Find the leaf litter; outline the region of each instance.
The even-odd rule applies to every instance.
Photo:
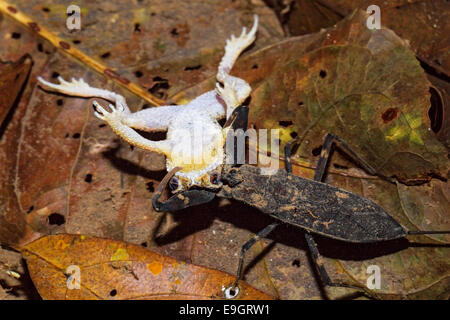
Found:
[[[310,177],[316,158],[312,151],[320,146],[321,138],[328,129],[334,128],[367,159],[376,163],[379,168],[403,182],[395,186],[364,174],[345,158],[338,156],[331,166],[328,182],[365,196],[377,202],[408,228],[448,229],[449,221],[445,214],[430,214],[430,202],[439,201],[444,209],[448,206],[448,197],[442,196],[446,183],[433,180],[434,176],[446,177],[448,166],[443,146],[427,130],[429,101],[428,82],[414,56],[402,40],[388,29],[374,35],[363,27],[365,14],[356,13],[332,28],[315,34],[276,42],[281,36],[272,34],[272,45],[263,42],[242,58],[234,73],[248,80],[254,89],[250,106],[250,123],[257,128],[282,128],[281,143],[317,121],[310,129],[306,142],[297,152],[295,172]],[[235,272],[237,260],[230,259],[230,252],[239,252],[240,247],[251,235],[271,221],[253,210],[224,201],[190,209],[186,212],[160,215],[151,211],[151,194],[164,174],[164,159],[154,154],[130,149],[92,117],[87,100],[47,94],[37,88],[28,103],[22,104],[23,129],[15,132],[21,141],[9,139],[9,148],[15,145],[17,157],[7,169],[17,168],[17,187],[12,191],[18,199],[15,212],[22,214],[28,211],[28,231],[21,241],[26,243],[40,235],[70,232],[132,242],[177,259],[231,273]],[[319,238],[319,245],[331,274],[365,283],[365,267],[374,262],[382,264],[387,276],[380,296],[386,298],[445,298],[448,294],[448,248],[410,247],[404,242],[369,247],[355,246]],[[248,261],[253,261],[245,279],[256,288],[283,299],[320,298],[321,294],[310,266],[301,230],[284,226],[275,234],[259,242],[259,246],[251,250]],[[178,68],[182,77],[169,78],[170,88],[162,85],[169,76],[156,78],[163,97],[176,102],[187,101],[212,87],[216,59],[220,59],[221,44],[228,34],[215,44],[218,51],[208,63],[207,72],[202,63]],[[96,86],[115,90],[126,96],[131,106],[146,107],[143,101],[88,70],[83,66],[57,53],[38,65],[39,73],[49,78],[57,74],[81,77]],[[128,63],[117,58],[107,61],[123,73],[127,73]],[[146,64],[151,67],[141,74],[156,75],[154,65],[164,65],[165,56],[162,52],[157,64]],[[443,243],[444,237],[420,237],[421,242]],[[382,162],[386,151],[391,150],[395,161],[391,164]],[[34,37],[32,44],[42,56],[47,49],[39,50],[39,40]],[[338,298],[347,295],[347,290],[334,290],[333,297]],[[191,61],[201,61],[197,45]],[[386,96],[369,91],[379,85]],[[321,105],[332,106],[325,114],[321,115]],[[417,198],[424,192],[430,193],[430,200]],[[361,78],[360,67],[367,67],[365,80]],[[356,89],[363,91],[358,98],[351,95]],[[41,14],[37,7],[30,6],[31,12]],[[201,72],[194,76],[184,77],[187,72]],[[31,90],[35,83],[31,79],[26,90]],[[154,82],[142,82],[146,86],[152,89]],[[347,112],[340,114],[335,102]],[[382,144],[370,143],[373,136]],[[0,31],[11,34],[2,24]],[[168,55],[177,64],[180,58]],[[151,50],[166,51],[157,46]],[[406,187],[403,183],[420,185]]]

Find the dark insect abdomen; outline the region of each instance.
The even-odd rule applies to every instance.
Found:
[[[354,242],[373,242],[400,238],[406,235],[405,229],[373,201],[333,186],[292,175],[283,170],[279,170],[275,175],[261,175],[257,167],[245,165],[239,168],[239,176],[235,180],[240,182],[231,188],[223,187],[222,195],[245,203],[284,222],[333,238]]]

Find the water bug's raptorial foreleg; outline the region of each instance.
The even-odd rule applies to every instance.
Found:
[[[163,179],[158,186],[155,191],[152,198],[152,203],[153,209],[157,212],[171,212],[181,210],[188,207],[192,206],[196,206],[202,204],[207,203],[213,200],[216,195],[216,193],[205,190],[198,190],[196,189],[180,192],[174,195],[165,201],[160,201],[161,195],[166,187],[177,171],[181,169],[180,167],[176,167],[169,172]]]

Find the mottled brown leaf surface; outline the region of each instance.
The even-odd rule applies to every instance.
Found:
[[[437,70],[449,76],[450,72],[450,61],[449,48],[450,44],[449,25],[450,4],[445,0],[392,0],[388,1],[380,0],[302,0],[283,1],[265,0],[278,14],[288,35],[301,35],[316,32],[323,28],[331,27],[336,23],[356,9],[366,10],[371,5],[378,5],[381,10],[381,20],[382,26],[392,29],[403,39],[408,40],[412,49],[420,59]]]
[[[138,246],[122,242],[78,235],[62,235],[44,237],[27,245],[22,249],[32,278],[41,296],[45,299],[183,299],[223,299],[224,295],[221,289],[232,284],[234,276],[215,270],[193,265],[168,257],[163,256]],[[236,298],[240,299],[265,300],[274,298],[251,287],[244,283],[240,283],[241,290]],[[80,270],[80,289],[67,289],[68,278],[67,271],[68,266],[77,266]]]
[[[17,107],[16,101],[20,99],[21,90],[26,79],[29,74],[32,63],[30,56],[25,55],[15,62],[3,63],[0,64],[0,140],[2,140],[8,125]],[[17,204],[12,198],[13,194],[12,185],[13,180],[12,173],[14,172],[9,171],[10,175],[3,176],[0,181],[0,241],[8,241],[13,239],[17,240],[23,234],[25,227],[25,219],[23,214],[18,214],[17,210]],[[0,167],[3,171],[8,171],[5,165],[8,163],[7,154],[2,154],[0,157],[1,162]],[[5,150],[4,145],[0,145],[4,152]],[[4,137],[5,141],[8,137]]]
[[[381,21],[382,25],[393,30],[402,38],[409,41],[411,47],[419,58],[440,71],[450,75],[450,36],[448,31],[450,27],[450,3],[445,0],[396,0],[392,1],[374,0],[340,0],[336,1],[332,0],[318,0],[318,2],[335,12],[345,16],[352,12],[355,8],[366,10],[369,5],[378,5],[381,10]]]
[[[5,61],[19,61],[20,58],[27,54],[31,56],[33,60],[33,68],[29,76],[29,80],[21,95],[20,99],[5,119],[1,126],[0,133],[0,236],[1,242],[12,243],[16,243],[26,235],[26,227],[25,214],[27,209],[22,208],[18,199],[15,190],[15,185],[17,169],[16,165],[20,148],[21,142],[22,125],[26,116],[27,105],[31,97],[36,78],[45,63],[48,56],[43,51],[41,54],[38,50],[38,43],[42,43],[31,34],[23,27],[6,19],[0,19],[0,38],[9,44],[0,48],[0,60]],[[14,72],[22,72],[18,79],[24,80],[27,74],[26,69],[31,67],[24,65]],[[1,94],[6,94],[3,90]],[[11,89],[11,93],[15,90]]]

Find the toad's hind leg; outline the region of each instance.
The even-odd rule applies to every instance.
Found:
[[[247,33],[245,26],[243,29],[241,35],[237,38],[233,35],[227,40],[225,48],[225,53],[219,65],[217,76],[218,81],[223,84],[223,87],[217,82],[216,89],[218,93],[223,99],[227,105],[227,119],[230,117],[234,109],[245,101],[250,94],[251,88],[249,84],[244,80],[230,75],[230,72],[234,64],[239,56],[248,46],[252,44],[255,39],[258,23],[258,16],[254,15],[254,23],[252,29]]]
[[[129,143],[140,148],[164,154],[169,157],[173,143],[169,140],[157,141],[152,141],[145,138],[132,129],[133,128],[148,131],[163,131],[167,130],[171,120],[182,107],[180,106],[166,106],[142,110],[136,113],[131,113],[123,96],[110,91],[89,86],[83,79],[76,80],[73,77],[70,83],[59,76],[59,84],[55,84],[38,77],[41,86],[48,90],[61,93],[72,96],[85,97],[98,97],[115,103],[115,105],[109,105],[109,108],[103,108],[96,100],[93,103],[96,109],[94,113],[98,118],[107,122],[113,131],[123,139]]]
[[[125,99],[122,95],[116,93],[108,90],[92,87],[88,84],[81,78],[77,80],[72,77],[71,82],[65,81],[62,77],[58,77],[59,84],[55,84],[47,81],[42,78],[43,77],[38,77],[38,80],[43,88],[53,92],[57,92],[71,96],[82,97],[98,97],[115,103],[117,107],[123,108],[123,113],[130,113],[128,106]]]
[[[160,131],[167,131],[170,123],[184,107],[175,105],[163,106],[150,108],[131,113],[123,96],[114,92],[108,90],[92,87],[81,78],[77,80],[73,78],[69,82],[58,76],[59,84],[49,82],[38,76],[41,87],[50,91],[62,93],[70,96],[83,97],[98,97],[112,102],[116,105],[115,109],[120,117],[121,123],[131,128],[149,132]]]
[[[258,25],[258,17],[256,14],[254,17],[254,23],[251,30],[247,34],[245,26],[243,29],[241,35],[237,38],[233,35],[227,40],[225,48],[225,53],[219,65],[217,77],[217,80],[222,82],[226,81],[226,79],[234,64],[239,56],[255,39],[257,29]]]

